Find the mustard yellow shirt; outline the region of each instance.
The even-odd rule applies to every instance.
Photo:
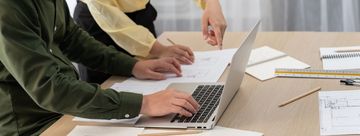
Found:
[[[132,12],[144,9],[149,0],[82,0],[88,7],[90,12],[101,29],[105,32],[114,40],[116,44],[124,49],[133,55],[143,57],[147,57],[156,39],[148,29],[144,27],[133,22],[125,13]],[[205,0],[195,0],[200,7],[203,8],[205,7]]]

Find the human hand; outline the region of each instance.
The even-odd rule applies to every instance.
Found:
[[[158,59],[154,59],[150,60],[138,61],[135,65],[132,71],[132,73],[136,78],[141,79],[146,79],[161,80],[166,79],[164,73],[175,73],[178,77],[181,76],[181,68],[180,64],[176,59],[172,58],[162,58]]]
[[[167,115],[173,113],[177,113],[184,116],[189,117],[191,116],[198,111],[200,106],[199,105],[193,98],[191,95],[171,89],[167,89],[153,94],[147,95],[146,94],[143,98],[142,105],[140,113],[145,114],[149,116],[162,116]]]
[[[221,50],[222,47],[223,39],[227,25],[226,26],[226,21],[222,12],[221,6],[219,2],[219,0],[206,0],[206,5],[202,18],[202,30],[204,38],[204,40],[207,40],[208,44],[215,46],[219,46]],[[209,28],[210,25],[210,30]]]
[[[161,58],[166,57],[173,57],[178,60],[181,64],[192,64],[194,61],[194,55],[192,51],[189,47],[181,45],[177,45],[177,44],[170,46],[165,46],[161,44],[161,43],[157,41],[153,46],[151,51],[150,52],[151,55],[154,56]]]

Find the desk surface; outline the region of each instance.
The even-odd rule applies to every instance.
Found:
[[[357,89],[353,87],[339,85],[339,80],[329,79],[307,79],[285,78],[276,78],[262,82],[248,75],[246,75],[240,89],[219,121],[218,125],[228,127],[261,132],[268,136],[281,136],[298,135],[315,136],[320,134],[319,129],[318,93],[313,94],[281,108],[277,106],[287,100],[318,86],[322,87],[321,91],[332,90],[342,90]],[[332,33],[310,32],[260,32],[255,43],[254,48],[266,45],[284,52],[310,65],[313,69],[318,69],[322,68],[321,61],[319,58],[319,47],[344,46],[360,45],[360,33]],[[201,40],[202,36],[200,32],[168,32],[161,35],[159,38],[163,43],[167,43],[166,38],[169,38],[179,44],[189,45],[194,50],[215,50],[215,47],[209,47],[206,43]],[[77,125],[91,125],[114,126],[119,126],[119,124],[95,123],[73,122],[71,116],[66,115],[59,120],[43,133],[43,135],[55,136],[66,135]],[[238,47],[246,33],[232,33],[230,32],[226,34],[224,41],[224,48]],[[102,85],[103,88],[109,87],[115,82],[120,82],[126,78],[113,76]],[[223,81],[228,72],[226,70],[220,80]]]

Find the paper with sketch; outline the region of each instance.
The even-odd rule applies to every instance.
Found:
[[[258,132],[249,131],[236,129],[228,128],[217,126],[216,125],[213,129],[209,130],[205,130],[201,133],[197,134],[193,134],[181,135],[182,136],[263,136],[263,134]],[[160,133],[169,132],[175,132],[180,130],[171,130],[153,129],[145,129],[142,134]],[[182,130],[185,131],[187,130]],[[178,136],[180,136],[179,134]]]
[[[126,124],[131,125],[135,124],[140,117],[140,116],[135,118],[129,119],[113,119],[109,120],[99,119],[91,119],[78,117],[74,117],[73,120],[73,121],[88,122],[92,122],[107,123],[113,123]]]
[[[70,136],[137,136],[137,135],[142,133],[144,129],[143,128],[127,127],[122,127],[96,126],[77,126],[67,135]]]
[[[250,74],[250,75],[255,77],[259,79],[260,80],[267,80],[276,77],[274,73],[276,68],[291,68],[302,69],[309,68],[310,66],[304,63],[289,56],[287,56],[282,58],[281,58],[266,62],[249,67],[246,69],[246,73]]]
[[[319,92],[319,102],[320,124],[320,135],[335,135],[356,134],[360,134],[360,90],[352,90],[350,91],[323,91]]]
[[[150,94],[162,90],[166,89],[167,86],[172,83],[191,82],[215,82],[219,79],[231,60],[233,55],[236,50],[234,49],[229,49],[225,50],[211,51],[198,52],[194,52],[195,58],[195,62],[191,65],[182,65],[181,70],[182,68],[182,77],[177,77],[173,74],[167,75],[168,79],[159,81],[151,80],[141,80],[133,78],[130,78],[120,83],[116,83],[110,88],[112,88],[118,91],[128,91],[132,92],[146,94]]]

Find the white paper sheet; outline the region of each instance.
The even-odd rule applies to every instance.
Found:
[[[167,86],[172,83],[196,82],[215,82],[219,79],[231,60],[236,50],[237,49],[229,49],[225,50],[210,51],[198,52],[194,52],[195,56],[195,62],[191,65],[182,65],[181,70],[182,68],[182,77],[177,77],[173,75],[167,75],[168,79],[159,81],[151,80],[141,80],[133,78],[128,79],[123,82],[119,83],[115,83],[111,88],[112,88],[118,91],[128,91],[132,92],[146,94],[150,94],[162,90],[166,89]]]
[[[232,48],[228,49],[219,50],[205,51],[198,51],[194,52],[195,54],[195,56],[209,56],[210,53],[210,56],[216,56],[224,58],[224,60],[226,60],[229,64],[231,61],[233,56],[236,52],[239,49],[237,48]]]
[[[335,135],[356,134],[360,134],[360,90],[354,90],[352,91],[323,91],[319,92],[319,100],[320,122],[320,135]]]
[[[92,122],[107,123],[115,123],[126,124],[131,125],[135,124],[140,117],[140,116],[135,118],[129,119],[113,119],[109,120],[97,119],[91,119],[78,117],[74,117],[73,120],[73,121],[88,122]]]
[[[113,127],[95,126],[77,126],[67,135],[70,136],[137,136],[137,135],[142,133],[144,129],[143,128],[125,127]]]
[[[267,80],[276,77],[274,73],[276,68],[291,68],[302,69],[309,68],[310,66],[304,63],[289,56],[285,56],[287,57],[284,57],[266,62],[249,67],[246,69],[246,73],[247,73],[256,78],[263,81],[263,80]]]
[[[205,130],[201,133],[197,134],[193,134],[181,135],[182,136],[263,136],[263,134],[258,132],[249,131],[236,129],[228,128],[217,126],[216,126],[211,130]],[[145,129],[143,133],[144,134],[158,133],[171,132],[175,132],[180,130],[169,130],[149,129]],[[178,136],[180,136],[179,134]]]
[[[262,46],[264,47],[257,48],[252,50],[251,54],[249,58],[248,67],[262,63],[282,57],[286,56],[286,54],[282,52],[275,49],[271,48],[267,46]]]

